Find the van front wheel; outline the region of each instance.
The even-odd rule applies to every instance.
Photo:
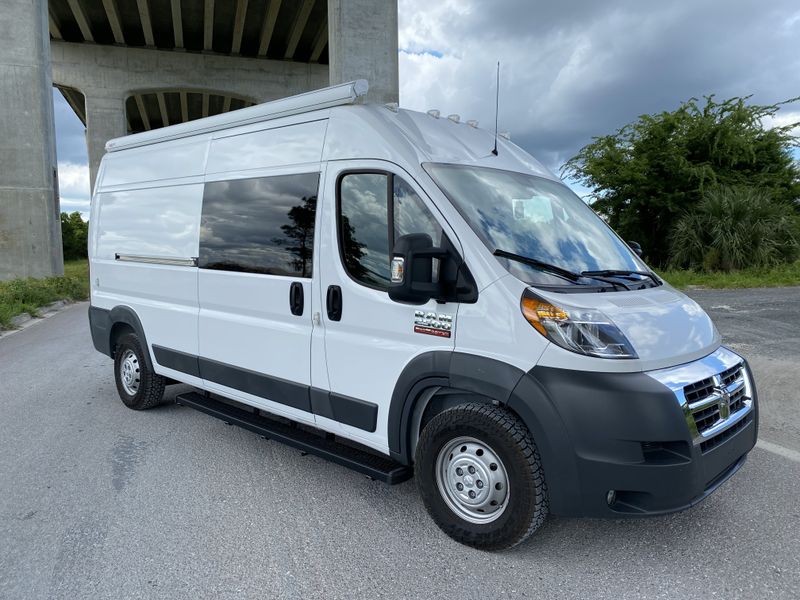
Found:
[[[147,366],[143,349],[139,340],[135,334],[131,333],[121,337],[116,347],[114,364],[116,385],[121,400],[128,407],[135,410],[147,409],[162,403],[166,381],[165,378],[151,371]]]
[[[422,433],[416,451],[417,483],[426,508],[439,527],[450,536],[461,543],[486,550],[499,550],[517,545],[536,531],[544,522],[548,513],[547,491],[538,451],[529,431],[517,417],[502,408],[485,404],[471,403],[452,408],[437,415],[428,423]]]

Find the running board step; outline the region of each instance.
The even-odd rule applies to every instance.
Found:
[[[280,442],[339,464],[391,485],[398,484],[411,478],[413,473],[412,469],[389,459],[327,439],[298,427],[293,427],[250,411],[218,401],[196,392],[190,392],[176,396],[176,404],[190,407],[234,425],[244,428],[270,439]]]

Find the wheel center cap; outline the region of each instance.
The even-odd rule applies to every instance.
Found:
[[[474,478],[470,475],[466,475],[464,478],[464,484],[468,487],[473,487],[474,483]]]

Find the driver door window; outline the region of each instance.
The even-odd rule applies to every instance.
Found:
[[[338,193],[338,214],[339,244],[342,261],[350,277],[361,284],[376,289],[385,290],[389,287],[391,251],[397,238],[412,233],[425,233],[431,236],[434,245],[441,243],[442,229],[419,196],[408,183],[401,178],[390,173],[377,172],[351,173],[344,174],[339,180]]]

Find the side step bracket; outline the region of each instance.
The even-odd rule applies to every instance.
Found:
[[[389,459],[363,450],[339,443],[327,436],[323,436],[289,425],[214,399],[196,392],[190,392],[176,396],[176,403],[180,405],[190,407],[234,425],[242,427],[263,436],[352,469],[374,479],[379,480],[391,485],[400,483],[411,478],[413,473],[412,469]]]

